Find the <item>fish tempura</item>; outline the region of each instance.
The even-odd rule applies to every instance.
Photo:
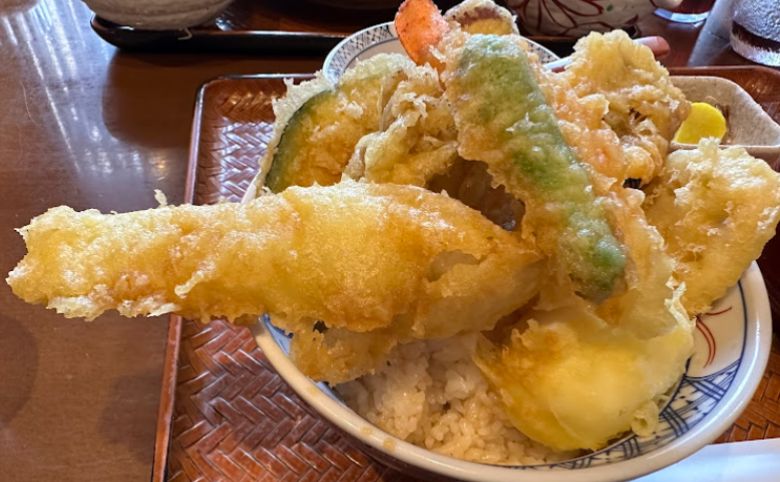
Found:
[[[186,317],[207,321],[213,317],[236,318],[271,313],[276,324],[295,334],[312,333],[318,320],[326,327],[362,332],[405,325],[404,337],[426,338],[491,328],[498,319],[523,306],[538,290],[539,256],[479,213],[446,196],[409,186],[346,182],[328,187],[290,188],[280,195],[264,196],[248,204],[166,207],[125,214],[102,214],[94,210],[76,212],[67,207],[53,208],[21,229],[29,252],[6,279],[16,295],[28,302],[45,304],[66,316],[91,319],[112,308],[127,316],[176,312]]]

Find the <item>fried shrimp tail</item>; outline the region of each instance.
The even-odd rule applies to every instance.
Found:
[[[405,0],[399,8],[394,21],[395,27],[402,45],[410,58],[419,64],[430,63],[435,66],[439,65],[438,59],[431,54],[431,49],[435,47],[449,30],[449,26],[437,6],[430,0]]]
[[[6,279],[15,294],[28,302],[44,304],[69,317],[93,318],[112,308],[127,316],[173,313],[205,321],[218,316],[233,320],[246,315],[272,314],[274,323],[297,335],[311,333],[319,320],[325,329],[342,328],[358,333],[404,328],[403,339],[432,337],[491,328],[495,321],[522,306],[536,293],[541,267],[538,255],[475,211],[448,197],[410,186],[345,182],[328,187],[288,188],[283,194],[264,196],[245,205],[231,204],[167,207],[125,214],[102,214],[94,210],[76,212],[66,206],[51,209],[20,230],[29,252]]]
[[[453,28],[472,34],[519,35],[519,31],[512,15],[507,9],[500,7],[491,0],[466,0],[454,6],[443,15],[432,0],[405,0],[400,6],[394,20],[394,25],[400,41],[407,54],[412,60],[421,65],[427,63],[441,70],[443,66],[439,52],[435,50]]]

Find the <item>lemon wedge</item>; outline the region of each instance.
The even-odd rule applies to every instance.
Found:
[[[698,144],[699,140],[705,138],[714,137],[721,141],[727,132],[726,120],[721,111],[713,105],[703,102],[695,102],[691,104],[691,110],[688,116],[677,131],[673,139],[674,142],[689,144]]]

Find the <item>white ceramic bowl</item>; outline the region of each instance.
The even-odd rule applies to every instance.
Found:
[[[682,0],[507,0],[507,7],[518,16],[518,22],[524,30],[534,35],[562,36],[575,38],[586,35],[592,31],[608,31],[620,28],[632,28],[645,17],[649,16],[658,8],[672,9],[678,7]]]
[[[84,0],[88,7],[100,17],[106,20],[122,25],[145,30],[156,30],[181,29],[201,24],[214,18],[232,2],[232,0]]]
[[[753,263],[736,286],[714,305],[710,313],[700,317],[694,336],[694,353],[683,376],[670,401],[661,413],[659,427],[651,437],[630,435],[602,450],[571,460],[549,465],[517,466],[502,466],[473,463],[438,454],[402,441],[374,426],[346,406],[326,384],[314,382],[302,374],[288,358],[289,340],[282,331],[274,327],[271,319],[265,318],[252,329],[258,345],[280,375],[302,399],[328,420],[348,434],[373,450],[384,461],[408,471],[410,466],[419,471],[472,481],[487,482],[574,481],[578,482],[623,480],[649,473],[675,463],[710,443],[731,426],[750,400],[762,377],[771,348],[771,318],[766,290],[759,268]]]
[[[699,320],[694,336],[694,353],[670,401],[661,413],[659,426],[653,435],[646,437],[630,435],[599,451],[574,459],[549,465],[503,466],[473,463],[438,454],[402,441],[374,426],[350,409],[326,384],[314,382],[302,374],[288,358],[289,340],[284,332],[274,327],[272,319],[266,318],[253,327],[253,335],[271,364],[296,393],[324,417],[365,446],[386,463],[419,475],[434,474],[472,481],[487,482],[561,481],[594,482],[628,479],[652,472],[679,461],[713,441],[731,426],[750,400],[762,377],[770,353],[772,324],[767,294],[761,274],[756,264],[752,263],[739,282]],[[368,28],[349,37],[338,45],[327,57],[323,68],[325,75],[334,81],[355,62],[381,52],[403,52],[391,24],[387,23]],[[537,44],[533,44],[544,61],[556,60],[556,56]],[[246,198],[254,198],[251,188]]]

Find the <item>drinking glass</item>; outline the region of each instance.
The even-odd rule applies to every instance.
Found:
[[[780,2],[776,0],[736,0],[730,38],[731,45],[734,51],[746,58],[765,65],[774,66],[780,66]]]

